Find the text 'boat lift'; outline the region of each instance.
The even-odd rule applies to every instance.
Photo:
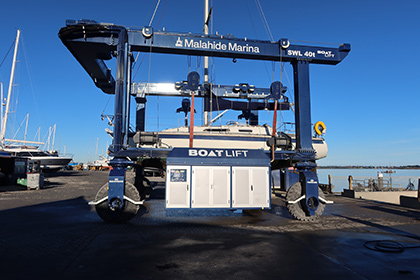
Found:
[[[189,191],[195,186],[190,185],[194,172],[203,172],[208,176],[196,182],[213,187],[216,183],[212,178],[225,178],[223,190],[227,198],[222,207],[239,208],[270,207],[269,202],[270,175],[271,168],[283,168],[294,167],[298,173],[294,180],[285,180],[289,185],[284,187],[289,190],[286,196],[289,211],[293,217],[302,220],[310,220],[322,214],[326,201],[319,191],[318,180],[315,168],[316,153],[313,144],[311,121],[309,70],[309,64],[322,64],[335,65],[341,62],[350,52],[350,44],[342,44],[338,48],[298,45],[291,44],[288,39],[281,39],[277,42],[234,38],[217,35],[208,35],[154,31],[152,27],[137,29],[88,20],[75,21],[69,19],[59,33],[59,37],[91,77],[97,87],[107,94],[115,94],[115,104],[113,142],[109,149],[112,159],[109,164],[114,168],[110,174],[109,181],[98,193],[93,204],[101,218],[109,222],[126,222],[135,216],[146,195],[149,183],[144,177],[142,167],[135,164],[134,160],[138,158],[168,158],[167,179],[167,199],[172,201],[167,207],[177,206],[180,198],[184,199],[186,209],[191,207],[193,200],[190,192],[184,192],[176,197],[173,195],[180,186]],[[193,119],[191,122],[189,148],[156,147],[152,145],[159,141],[159,136],[153,133],[144,132],[144,111],[146,94],[191,97],[191,109],[188,104],[183,104],[185,113],[189,111],[194,112],[194,97],[205,98],[205,111],[212,111],[211,97],[239,98],[251,100],[265,99],[272,102],[247,102],[248,109],[255,110],[287,110],[290,105],[284,96],[285,88],[280,82],[274,82],[269,89],[261,89],[245,84],[233,86],[220,86],[207,83],[200,84],[200,78],[197,72],[188,73],[188,80],[159,90],[160,84],[147,84],[131,83],[131,72],[133,61],[132,52],[148,52],[187,55],[288,62],[292,64],[294,75],[294,85],[296,140],[294,150],[290,149],[290,139],[275,133],[275,124],[273,128],[273,136],[270,141],[271,151],[265,154],[259,150],[218,149],[214,151],[206,149],[198,149],[193,146]],[[129,140],[134,135],[129,134],[130,95],[135,95],[138,109],[136,116],[136,134],[133,138],[138,147],[129,147]],[[258,158],[259,166],[248,166],[240,178],[249,178],[238,183],[232,173],[244,171],[243,157],[235,164],[228,155],[252,155]],[[117,58],[116,80],[111,74],[104,61]],[[243,110],[241,102],[229,101],[224,106],[229,109]],[[234,205],[234,191],[237,198],[248,198],[249,203]],[[129,166],[135,167],[135,178],[128,178],[126,170]],[[257,182],[255,175],[263,179],[265,186],[255,188],[252,182]],[[213,197],[211,203],[208,199],[203,205],[210,208],[219,206],[213,204],[220,197]],[[242,184],[250,184],[251,194],[244,194],[247,190],[237,187]],[[199,198],[210,197],[216,192],[214,188],[211,193],[200,194]],[[248,111],[243,111],[251,121],[257,122]],[[251,202],[249,197],[255,197],[260,204]],[[211,154],[222,155],[217,159],[207,156]],[[203,157],[197,160],[199,154],[206,155],[207,160]],[[223,177],[215,176],[215,172]]]

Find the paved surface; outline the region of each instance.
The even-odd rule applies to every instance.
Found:
[[[285,208],[283,198],[272,194],[272,209],[247,211],[236,213],[228,210],[194,211],[164,209],[164,192],[162,180],[157,180],[157,188],[136,217],[129,224],[117,225],[103,223],[87,202],[94,199],[96,192],[107,180],[108,172],[68,171],[47,178],[46,189],[28,191],[18,187],[10,188],[0,186],[0,279],[326,279],[420,279],[420,248],[408,248],[420,245],[420,211],[389,204],[334,196],[326,197],[336,203],[327,206],[323,216],[315,222],[301,222],[292,219]],[[395,253],[369,250],[378,244],[370,241],[390,240],[399,242],[402,251]],[[387,250],[398,243],[381,242],[382,248]]]

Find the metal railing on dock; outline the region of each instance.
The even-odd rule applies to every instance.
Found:
[[[416,176],[405,176],[371,177],[335,176],[331,176],[331,184],[335,186],[333,192],[340,191],[344,189],[348,189],[358,191],[391,191],[418,190],[418,186],[417,183],[420,177]]]

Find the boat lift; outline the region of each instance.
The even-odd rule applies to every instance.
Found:
[[[204,56],[287,62],[293,65],[296,133],[296,150],[285,149],[283,140],[274,134],[271,142],[273,155],[272,164],[282,168],[293,167],[297,170],[296,180],[291,180],[286,197],[288,209],[292,216],[300,220],[311,220],[322,214],[326,201],[319,191],[315,160],[315,151],[312,145],[309,69],[310,64],[337,65],[350,53],[350,44],[343,44],[336,48],[290,44],[289,39],[281,39],[276,42],[235,38],[231,36],[192,34],[157,31],[148,26],[137,29],[106,23],[101,23],[91,20],[66,20],[66,26],[60,29],[58,36],[90,76],[97,87],[107,94],[115,94],[115,104],[113,142],[109,149],[112,159],[109,164],[114,168],[110,173],[109,182],[99,191],[93,204],[101,218],[108,222],[125,223],[135,216],[143,201],[142,192],[147,184],[141,168],[134,163],[137,158],[167,157],[172,149],[129,147],[129,138],[133,136],[129,134],[130,96],[135,94],[138,109],[136,117],[136,134],[133,139],[139,143],[159,141],[156,134],[144,132],[144,120],[145,94],[167,95],[205,98],[205,111],[212,111],[211,96],[231,98],[270,100],[267,109],[276,111],[289,108],[289,103],[283,96],[285,89],[280,82],[274,82],[269,89],[257,89],[247,84],[241,84],[233,86],[219,86],[206,83],[200,84],[198,73],[190,72],[188,81],[174,84],[164,91],[158,90],[159,84],[139,84],[131,82],[131,72],[133,61],[132,52],[149,52],[196,56]],[[117,58],[116,80],[112,75],[104,61]],[[244,105],[239,102],[226,102],[225,107],[240,109]],[[253,106],[251,110],[258,110],[265,102],[241,102]],[[131,165],[136,171],[134,180],[129,179],[126,170]]]

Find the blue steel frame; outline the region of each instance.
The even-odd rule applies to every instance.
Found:
[[[138,149],[127,149],[128,139],[128,127],[131,75],[131,51],[137,51],[187,55],[251,59],[289,62],[293,65],[294,75],[296,137],[296,154],[291,156],[298,161],[297,166],[299,173],[299,177],[306,199],[307,213],[314,216],[318,203],[318,179],[314,169],[315,152],[312,146],[309,71],[309,64],[324,64],[335,65],[341,62],[350,52],[350,44],[343,44],[337,48],[297,45],[290,44],[289,40],[281,39],[277,42],[243,39],[211,35],[176,33],[155,31],[150,27],[145,27],[141,29],[131,29],[111,24],[101,24],[94,21],[86,20],[79,21],[67,20],[67,26],[60,29],[59,36],[62,41],[88,73],[99,88],[106,93],[115,94],[115,115],[113,141],[110,151],[114,156],[111,163],[115,170],[110,175],[109,182],[113,184],[108,193],[109,204],[117,197],[123,204],[124,184],[122,179],[126,166],[134,164],[127,157],[143,154],[156,155],[165,151],[146,151]],[[104,61],[112,58],[117,55],[117,82],[112,76]],[[290,157],[290,151],[285,151],[284,155],[280,154],[279,158]]]

